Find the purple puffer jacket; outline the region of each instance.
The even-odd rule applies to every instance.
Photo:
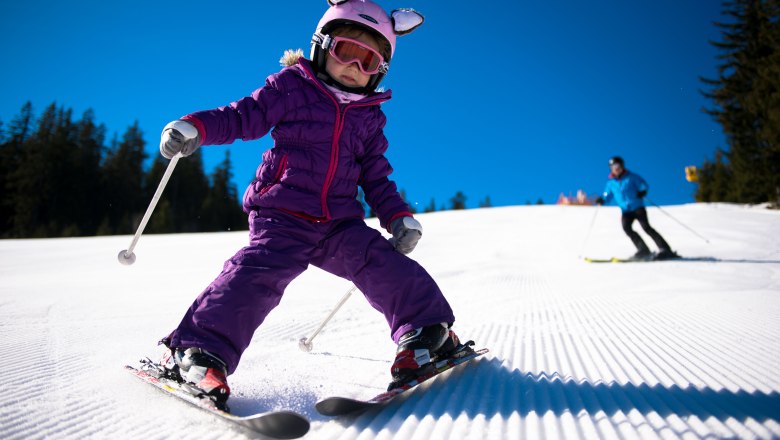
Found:
[[[387,120],[379,105],[391,98],[391,91],[373,94],[359,101],[343,104],[314,76],[310,61],[302,58],[296,64],[268,77],[265,85],[248,96],[223,107],[193,113],[184,117],[198,128],[204,145],[228,144],[237,139],[256,140],[271,131],[275,146],[264,153],[255,178],[246,190],[243,200],[244,211],[248,213],[259,208],[275,208],[314,221],[320,222],[350,218],[364,218],[363,208],[356,198],[359,185],[363,188],[367,204],[377,213],[382,227],[387,228],[394,219],[412,215],[407,204],[400,197],[395,183],[387,178],[393,171],[384,154],[389,144],[382,131]]]

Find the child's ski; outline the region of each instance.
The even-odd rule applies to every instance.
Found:
[[[467,362],[488,352],[487,348],[474,351],[467,344],[463,346],[450,357],[439,361],[435,363],[435,369],[431,372],[415,379],[399,387],[380,394],[370,399],[366,400],[356,399],[344,397],[328,397],[316,403],[315,407],[320,414],[331,416],[339,416],[364,411],[370,408],[385,404],[399,395],[425,381],[442,373],[456,366]]]
[[[226,408],[221,408],[211,399],[203,394],[199,394],[197,388],[188,384],[179,382],[166,376],[164,369],[150,360],[144,360],[139,368],[125,365],[125,369],[136,377],[170,395],[174,396],[225,420],[266,436],[282,439],[295,439],[303,436],[308,432],[310,424],[306,418],[292,411],[272,411],[243,417],[231,414]]]

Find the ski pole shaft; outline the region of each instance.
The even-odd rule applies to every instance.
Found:
[[[711,242],[708,239],[697,232],[677,219],[673,216],[667,212],[654,202],[651,200],[645,197],[645,199],[667,216],[697,236],[702,239],[708,244]]]
[[[346,293],[337,304],[330,313],[313,333],[310,337],[306,338],[302,338],[299,342],[299,348],[303,351],[307,352],[311,351],[313,347],[312,342],[313,340],[325,326],[329,321],[343,305],[351,295],[357,288],[354,284]]]
[[[600,205],[597,204],[588,229],[580,251],[579,258],[583,257],[586,245],[588,243],[597,215],[599,211]]]
[[[119,262],[124,265],[130,265],[134,263],[136,258],[133,251],[150,218],[175,167],[178,160],[182,157],[181,153],[177,153],[171,160],[166,169],[147,209],[127,250],[120,251],[118,258]]]

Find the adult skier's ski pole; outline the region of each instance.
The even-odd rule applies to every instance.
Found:
[[[178,160],[182,157],[182,153],[177,153],[171,160],[145,213],[128,249],[120,251],[118,258],[119,263],[123,265],[131,265],[135,262],[136,257],[133,251],[142,233],[145,228],[152,213],[155,208],[168,181],[175,167]]]
[[[337,304],[331,312],[313,333],[309,338],[305,337],[299,340],[299,346],[300,350],[307,352],[311,351],[313,347],[312,341],[317,335],[324,327],[335,314],[343,305],[351,295],[357,288],[354,284],[346,293]]]
[[[600,206],[601,205],[597,204],[588,229],[579,254],[578,258],[583,258],[583,256],[585,249],[587,243],[591,234]]]
[[[664,210],[658,205],[654,202],[646,197],[644,198],[663,213],[676,222],[703,240],[708,244],[711,242],[708,239],[697,232],[680,221]]]

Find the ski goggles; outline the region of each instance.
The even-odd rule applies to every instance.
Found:
[[[344,37],[333,37],[327,36],[323,46],[327,48],[329,54],[337,61],[342,64],[346,64],[357,63],[359,70],[365,74],[372,75],[380,72],[386,73],[389,67],[389,65],[378,51],[359,41]]]

